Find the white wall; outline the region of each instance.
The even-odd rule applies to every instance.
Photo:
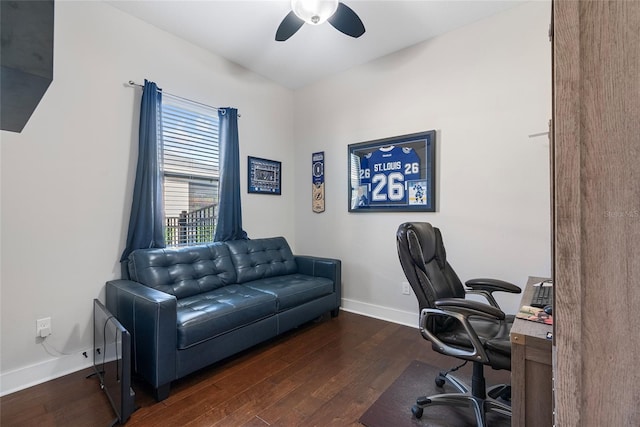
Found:
[[[142,84],[145,78],[156,82],[165,91],[211,105],[237,107],[240,112],[239,129],[242,160],[248,155],[278,159],[283,162],[283,188],[293,189],[293,92],[99,2],[56,2],[54,80],[22,133],[1,132],[1,155],[1,353],[1,394],[89,365],[91,361],[82,357],[81,352],[92,348],[91,310],[93,297],[104,297],[104,281],[119,277],[119,259],[126,235],[137,153],[137,128],[141,90],[123,85],[130,79]],[[287,191],[280,197],[249,195],[243,190],[244,226],[250,237],[284,235],[294,242],[293,191]],[[42,317],[51,317],[53,334],[47,338],[48,352],[35,337],[35,320]],[[241,162],[241,184],[246,188],[246,160]]]
[[[343,308],[412,325],[417,325],[417,303],[414,296],[401,295],[401,282],[405,280],[396,254],[395,233],[399,224],[406,221],[428,221],[442,230],[450,262],[462,280],[478,277],[495,277],[523,285],[529,275],[550,276],[550,209],[549,144],[546,136],[530,139],[528,135],[546,131],[551,114],[551,46],[547,35],[550,18],[550,2],[531,2],[296,91],[295,96],[296,184],[296,246],[299,252],[338,257],[343,261]],[[347,144],[424,131],[437,129],[437,213],[347,213]],[[325,150],[326,212],[315,215],[311,210],[311,153]],[[498,300],[507,312],[517,311],[520,295],[498,295]]]

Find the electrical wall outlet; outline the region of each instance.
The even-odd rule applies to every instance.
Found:
[[[39,319],[35,322],[37,323],[36,334],[37,337],[45,338],[51,334],[52,333],[51,326],[51,319],[52,318],[49,317],[45,318]]]
[[[405,295],[409,295],[411,294],[411,290],[410,285],[408,282],[402,282],[402,294]]]

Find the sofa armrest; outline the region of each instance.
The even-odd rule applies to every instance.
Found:
[[[298,268],[298,273],[318,277],[324,277],[332,280],[334,284],[334,291],[336,295],[336,309],[341,305],[341,260],[337,259],[309,256],[297,255],[294,257]]]
[[[175,296],[165,293],[130,280],[114,280],[106,282],[106,305],[109,310],[127,329],[132,336],[133,358],[135,371],[157,389],[168,384],[176,378],[177,320],[177,301]]]

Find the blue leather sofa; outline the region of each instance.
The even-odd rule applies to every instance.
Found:
[[[156,400],[168,398],[171,382],[197,370],[314,319],[327,312],[337,316],[341,300],[341,260],[294,255],[284,237],[262,239],[229,241],[189,247],[135,250],[128,258],[128,278],[106,282],[106,304],[111,313],[126,327],[132,337],[134,371],[153,386]]]

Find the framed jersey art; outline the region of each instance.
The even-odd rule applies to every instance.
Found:
[[[435,130],[348,145],[349,169],[349,212],[420,211],[435,212]]]

